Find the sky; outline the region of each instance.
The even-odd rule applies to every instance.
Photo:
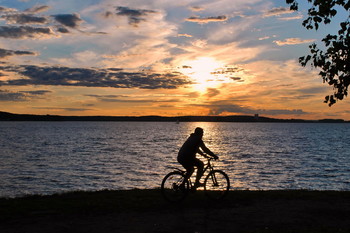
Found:
[[[300,66],[298,58],[309,53],[309,45],[314,42],[322,46],[322,38],[329,33],[336,33],[339,22],[349,15],[340,10],[330,25],[320,27],[319,31],[307,30],[301,24],[307,16],[308,5],[302,0],[298,12],[290,11],[284,0],[175,0],[0,0],[0,111],[22,114],[37,114],[89,116],[101,115],[112,116],[143,116],[148,115],[171,116],[198,115],[255,115],[287,119],[322,119],[329,118],[350,120],[350,99],[345,99],[330,107],[323,102],[326,95],[333,94],[333,88],[325,84],[315,68]]]

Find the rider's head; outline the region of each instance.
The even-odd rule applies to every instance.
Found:
[[[197,127],[194,132],[195,134],[201,136],[202,137],[204,132],[202,128],[198,127]]]

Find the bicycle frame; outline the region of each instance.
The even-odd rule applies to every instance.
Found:
[[[174,171],[170,172],[163,178],[161,186],[162,195],[163,195],[165,199],[171,202],[182,201],[187,195],[189,190],[195,191],[194,186],[194,176],[191,175],[187,180],[184,180],[186,176],[186,171],[178,168],[173,167]],[[204,165],[203,172],[201,179],[204,179],[204,184],[203,188],[205,193],[209,198],[218,200],[224,197],[227,193],[229,189],[230,185],[229,179],[226,173],[220,170],[214,169],[214,166],[210,163],[213,158],[207,157],[207,163]]]
[[[201,179],[206,176],[203,175],[207,172],[208,169],[208,175],[214,170],[214,166],[213,166],[210,161],[214,158],[206,158],[207,160],[207,162],[204,167],[203,172]],[[192,187],[193,187],[191,179],[192,176],[188,178],[189,186]],[[182,170],[178,168],[174,168],[177,170],[181,172],[185,175],[186,175],[186,171]],[[217,184],[217,181],[215,176],[212,176],[213,182],[215,184]],[[197,171],[197,168],[196,169]]]

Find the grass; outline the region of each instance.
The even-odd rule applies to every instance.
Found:
[[[16,198],[0,198],[0,218],[27,214],[44,212],[67,213],[92,212],[98,211],[103,212],[108,211],[135,210],[139,211],[153,209],[161,209],[172,204],[166,202],[161,195],[160,190],[156,189],[143,190],[137,189],[132,190],[120,190],[116,191],[112,190],[92,191],[78,191],[49,195],[33,195]],[[350,191],[320,191],[298,190],[284,190],[262,191],[250,191],[243,190],[239,191],[231,191],[225,199],[220,201],[210,201],[201,190],[194,194],[190,194],[185,201],[175,204],[177,206],[181,205],[195,207],[199,207],[204,204],[207,205],[220,205],[231,206],[259,201],[272,200],[311,200],[315,201],[330,200],[340,198],[350,198]]]
[[[229,232],[233,229],[243,232],[350,232],[350,191],[319,191],[297,190],[249,191],[231,191],[225,199],[220,201],[210,201],[201,190],[194,194],[190,194],[183,203],[171,204],[162,199],[159,189],[145,190],[119,190],[118,191],[106,190],[91,192],[80,191],[44,196],[37,195],[18,198],[0,198],[0,230],[3,225],[5,230],[0,232],[22,232],[14,230],[13,222],[20,223],[26,228],[24,232],[40,232],[42,226],[38,223],[44,219],[48,225],[45,229],[51,232],[64,232],[52,230],[49,226],[59,224],[63,225],[68,224],[70,218],[74,218],[77,224],[72,226],[72,229],[81,228],[89,225],[89,229],[100,229],[104,226],[106,231],[118,226],[122,232],[185,232],[189,229],[200,232]],[[109,216],[120,220],[113,222],[104,222]],[[140,227],[136,228],[133,223],[134,219],[138,219]],[[179,222],[188,224],[183,228],[179,228]],[[37,225],[28,223],[38,221]],[[124,221],[119,217],[124,216]],[[154,229],[157,224],[158,228]],[[164,222],[168,222],[166,226]]]
[[[80,191],[70,192],[58,194],[41,196],[42,195],[35,195],[16,198],[0,198],[0,218],[37,213],[69,213],[94,212],[118,211],[127,209],[132,210],[140,210],[149,208],[153,208],[157,205],[159,205],[160,199],[159,190],[122,190],[118,191],[106,190],[92,192]]]

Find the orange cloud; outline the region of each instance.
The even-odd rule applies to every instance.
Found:
[[[301,44],[314,42],[316,40],[314,39],[309,39],[293,38],[288,38],[284,40],[277,40],[273,42],[280,46],[289,45]]]

